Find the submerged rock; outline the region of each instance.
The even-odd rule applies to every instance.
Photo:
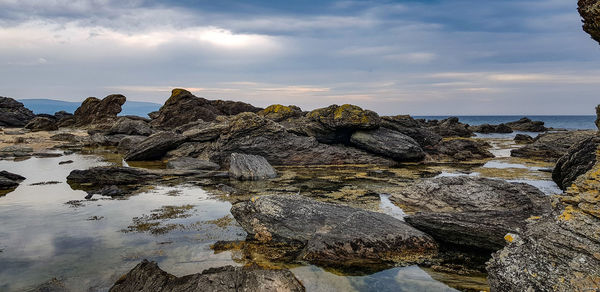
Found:
[[[434,236],[438,240],[453,244],[492,250],[498,250],[504,246],[504,236],[511,231],[516,233],[518,229],[526,224],[526,219],[532,216],[539,216],[550,212],[550,205],[546,195],[531,185],[520,183],[510,183],[500,180],[462,176],[455,177],[443,177],[423,180],[394,192],[391,197],[391,201],[408,211],[419,211],[420,213],[406,217],[405,221],[418,229]]]
[[[505,123],[507,124],[505,125],[516,131],[533,132],[543,132],[549,130],[544,126],[544,122],[540,121],[533,121],[526,117],[524,117],[516,121],[512,122]]]
[[[178,292],[229,291],[235,292],[240,291],[305,291],[302,285],[289,270],[265,270],[256,268],[238,267],[229,266],[207,269],[201,273],[177,277],[166,272],[160,269],[156,263],[144,260],[122,277],[110,288],[109,292],[126,292],[141,291],[156,292],[163,291]]]
[[[53,131],[58,130],[57,120],[45,117],[35,117],[35,118],[25,125],[24,128],[31,130],[32,132],[41,131]]]
[[[391,263],[419,263],[437,253],[437,245],[431,237],[388,215],[340,205],[320,202],[297,195],[274,195],[255,198],[249,201],[234,204],[231,213],[248,234],[248,239],[267,244],[288,244],[297,249],[296,254],[297,260],[330,266],[348,267],[373,265]]]
[[[572,146],[565,155],[560,158],[557,162],[552,173],[552,178],[562,190],[566,190],[577,178],[590,170],[597,161],[596,158],[597,150],[600,145],[600,137],[596,136],[593,136],[582,141]]]
[[[524,146],[520,148],[511,150],[511,156],[516,157],[521,157],[539,159],[546,161],[555,161],[567,153],[570,147],[581,142],[582,141],[595,135],[595,131],[583,130],[579,130],[575,131],[565,131],[545,133],[540,135],[535,138],[533,143]]]
[[[0,127],[22,127],[35,117],[34,113],[25,107],[22,103],[15,100],[11,98],[5,97],[0,97]]]
[[[230,176],[239,180],[262,180],[276,177],[277,175],[275,170],[264,157],[255,155],[250,155],[235,153],[231,153],[229,172]]]
[[[424,152],[418,143],[410,137],[399,132],[385,128],[381,128],[373,130],[363,130],[353,133],[350,140],[351,145],[375,154],[391,158],[398,161],[418,161],[424,158],[425,154]]]
[[[205,160],[189,157],[179,157],[181,158],[176,158],[168,161],[166,165],[167,169],[190,169],[211,170],[217,170],[221,167],[218,164]]]
[[[129,150],[125,156],[125,160],[137,161],[150,160],[154,160],[162,158],[166,152],[176,148],[186,141],[186,136],[169,131],[163,131],[152,135]]]

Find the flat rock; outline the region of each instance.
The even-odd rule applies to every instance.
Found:
[[[230,176],[239,180],[262,180],[276,177],[277,173],[276,171],[263,156],[234,153],[231,153],[230,164],[229,170]]]
[[[166,165],[167,169],[190,169],[211,170],[217,170],[221,167],[218,164],[205,160],[189,157],[179,157],[181,158],[176,158],[168,161]]]
[[[158,292],[162,291],[177,292],[232,291],[230,292],[245,291],[305,291],[302,285],[289,270],[268,270],[253,268],[227,266],[218,268],[213,268],[205,270],[201,273],[177,277],[166,272],[160,269],[156,263],[144,260],[122,277],[110,288],[109,292],[128,292],[139,291]]]
[[[431,237],[386,214],[368,211],[347,206],[320,202],[297,195],[274,195],[255,198],[249,201],[234,204],[231,213],[248,234],[248,239],[266,244],[275,243],[286,243],[298,248],[297,260],[331,266],[364,266],[389,263],[419,263],[437,253],[437,245]]]
[[[373,130],[363,130],[354,132],[350,138],[350,142],[353,146],[381,156],[389,157],[397,161],[418,161],[424,158],[425,153],[418,143],[410,137],[399,132],[386,128],[380,128]]]

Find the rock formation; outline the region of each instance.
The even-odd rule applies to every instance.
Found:
[[[570,147],[581,142],[582,141],[595,135],[595,131],[583,130],[576,131],[571,131],[551,132],[542,134],[536,137],[532,143],[511,151],[511,156],[516,157],[521,157],[537,159],[554,162],[559,158],[566,154]]]
[[[526,117],[524,117],[516,121],[512,122],[505,123],[507,124],[505,125],[516,131],[533,132],[543,132],[549,130],[544,126],[544,122],[540,121],[533,121]]]
[[[600,145],[600,137],[594,136],[586,139],[572,146],[565,155],[558,160],[552,172],[552,177],[561,190],[566,190],[577,178],[590,170],[596,163],[596,154],[597,150]]]
[[[229,172],[230,176],[239,180],[261,180],[277,177],[277,172],[268,162],[263,156],[251,155],[235,153],[231,153]]]
[[[101,128],[110,128],[117,118],[117,114],[121,112],[121,106],[125,103],[126,99],[123,95],[116,94],[114,95],[110,95],[101,100],[94,97],[87,98],[75,112],[73,117],[74,121],[74,126],[80,127],[87,126],[91,126]]]
[[[600,2],[597,0],[578,0],[578,10],[580,14],[583,19],[583,30],[589,34],[595,40],[600,43]]]
[[[43,117],[39,117],[39,116],[34,118],[23,127],[34,132],[39,131],[53,131],[58,130],[58,126],[57,121],[53,118]]]
[[[0,126],[5,127],[22,127],[35,117],[34,113],[28,109],[21,103],[11,98],[5,97],[0,97]]]

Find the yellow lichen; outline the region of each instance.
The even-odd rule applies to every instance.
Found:
[[[288,107],[289,106],[284,106],[280,104],[275,104],[269,106],[263,110],[263,113],[267,114],[270,113],[289,113],[293,112],[292,108]]]
[[[504,238],[506,241],[510,243],[514,241],[514,237],[513,235],[509,233],[510,234],[506,234]]]
[[[573,206],[569,205],[568,205],[560,216],[558,217],[560,220],[567,221],[572,219],[574,210]]]
[[[538,216],[532,216],[527,219],[531,220],[538,220],[542,217]]]

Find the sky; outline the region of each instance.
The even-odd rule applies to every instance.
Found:
[[[80,101],[89,96],[103,97],[113,93],[122,93],[130,100],[164,103],[174,87],[187,88],[195,94],[210,99],[240,100],[264,107],[273,104],[294,104],[308,110],[333,104],[351,103],[386,114],[440,115],[537,114],[594,114],[594,106],[600,102],[600,46],[582,31],[575,0],[471,1],[462,0],[352,1],[265,0],[261,1],[122,0],[0,0],[0,95],[19,99],[40,98]]]

